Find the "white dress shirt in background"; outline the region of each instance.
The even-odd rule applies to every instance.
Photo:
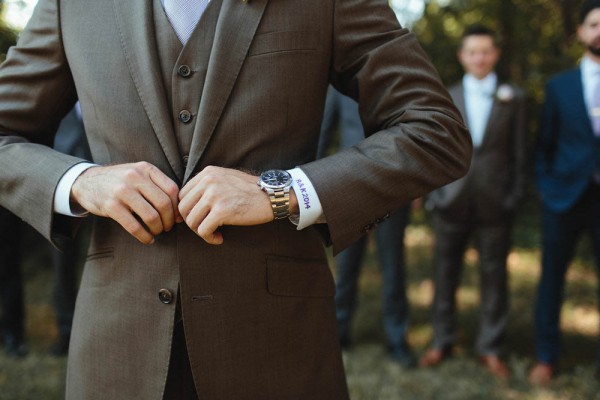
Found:
[[[478,148],[482,143],[491,110],[494,100],[497,82],[497,76],[493,71],[484,78],[480,80],[469,74],[464,75],[463,82],[466,115],[468,127],[471,134],[473,146]]]

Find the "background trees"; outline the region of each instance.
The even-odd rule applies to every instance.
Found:
[[[578,45],[575,34],[578,21],[579,9],[584,0],[427,0],[424,16],[416,22],[412,28],[437,67],[444,81],[449,84],[459,79],[462,74],[462,70],[456,60],[455,53],[462,31],[466,26],[474,24],[483,24],[497,31],[500,37],[503,58],[497,67],[501,79],[507,79],[526,89],[534,102],[539,104],[543,98],[543,87],[545,82],[551,75],[574,66],[582,53],[582,48]]]
[[[5,4],[5,0],[0,0],[0,14],[3,18],[0,18],[0,61],[5,59],[6,53],[9,47],[13,45],[16,41],[17,36],[17,32],[8,26],[5,20],[4,16]]]

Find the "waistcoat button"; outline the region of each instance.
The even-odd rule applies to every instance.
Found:
[[[177,70],[179,76],[186,78],[190,76],[191,74],[191,70],[189,66],[185,65],[181,65],[180,67],[179,65],[178,72]]]
[[[192,114],[188,111],[186,110],[182,110],[179,114],[178,118],[179,118],[180,121],[184,123],[188,123],[190,122],[192,118]]]
[[[171,291],[167,289],[160,289],[158,293],[159,300],[164,304],[171,304],[173,300],[173,295]]]

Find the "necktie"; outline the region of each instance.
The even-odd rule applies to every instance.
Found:
[[[591,120],[594,133],[597,137],[600,137],[600,79],[598,79],[598,82],[595,87],[592,99],[591,112]]]
[[[195,28],[201,16],[208,4],[209,0],[164,0],[163,5],[167,16],[178,37],[183,45],[185,45]]]
[[[473,144],[477,148],[482,144],[488,122],[489,116],[493,102],[493,91],[488,88],[489,85],[478,82],[468,82],[465,86],[465,104],[467,116],[467,121]]]
[[[596,138],[600,138],[600,79],[598,79],[593,92],[591,108],[590,112],[593,131]],[[600,166],[597,166],[593,174],[593,180],[596,184],[600,184]],[[596,75],[600,74],[599,70]]]

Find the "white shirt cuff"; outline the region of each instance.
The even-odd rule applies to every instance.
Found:
[[[74,209],[71,208],[70,195],[72,187],[76,179],[86,170],[91,167],[97,166],[96,164],[88,163],[79,163],[72,167],[63,175],[58,184],[55,192],[53,206],[55,214],[56,213],[73,217],[83,217],[88,215],[89,213],[82,208]]]
[[[326,222],[320,201],[314,187],[309,179],[303,171],[299,168],[295,168],[288,171],[292,177],[292,187],[297,197],[300,211],[299,215],[292,215],[289,220],[296,225],[298,230],[300,230],[316,223],[324,223]]]

